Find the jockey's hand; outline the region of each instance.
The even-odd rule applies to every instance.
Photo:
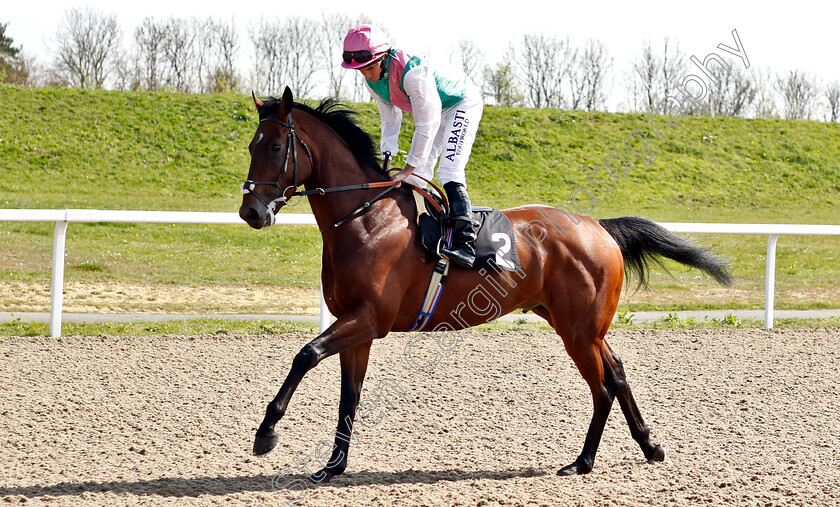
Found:
[[[391,180],[398,181],[403,181],[407,177],[414,171],[415,167],[407,163]]]

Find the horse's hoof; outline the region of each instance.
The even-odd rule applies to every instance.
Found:
[[[253,451],[254,455],[263,455],[268,453],[276,447],[279,441],[279,435],[273,431],[265,435],[257,435],[254,442]]]
[[[579,475],[578,468],[574,464],[565,467],[557,471],[557,476],[570,476]]]
[[[657,445],[654,450],[653,454],[646,460],[650,463],[655,462],[661,462],[665,460],[666,454],[665,448],[661,445]]]
[[[324,484],[330,481],[332,477],[339,474],[340,472],[337,473],[326,468],[325,468],[309,476],[309,481],[316,485],[320,484]]]
[[[567,476],[582,475],[590,472],[592,467],[587,467],[581,464],[576,461],[576,462],[561,469],[557,473],[558,476]]]

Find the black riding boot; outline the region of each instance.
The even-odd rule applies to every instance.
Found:
[[[475,261],[475,243],[478,223],[473,218],[471,203],[465,187],[461,183],[449,182],[443,186],[449,202],[450,210],[448,218],[453,232],[452,248],[441,247],[439,253],[443,256],[457,265],[466,268],[472,268]]]

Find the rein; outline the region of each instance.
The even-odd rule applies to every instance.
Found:
[[[318,188],[307,190],[301,190],[298,181],[298,153],[296,141],[302,146],[309,160],[311,168],[313,163],[311,151],[306,143],[296,132],[291,113],[287,115],[288,122],[269,117],[260,120],[260,124],[267,121],[276,123],[289,129],[289,133],[287,137],[287,147],[282,170],[275,181],[266,180],[262,181],[246,180],[241,187],[242,194],[248,194],[253,192],[257,185],[272,185],[282,190],[281,196],[267,202],[254,192],[254,197],[269,210],[269,225],[273,225],[275,221],[274,213],[278,204],[288,205],[289,198],[297,196],[305,197],[352,190],[363,190],[377,188],[384,188],[384,190],[371,199],[365,202],[349,214],[330,226],[319,228],[321,232],[337,228],[362,213],[375,202],[400,186],[413,170],[401,170],[390,181],[372,182],[334,187]],[[294,175],[293,184],[284,189],[280,183],[280,179],[288,170],[290,155],[294,166]],[[443,192],[426,179],[419,176],[414,176],[430,183],[442,197]],[[434,206],[440,207],[424,190],[423,192]],[[294,190],[287,198],[286,193],[290,189]],[[385,161],[386,167],[390,156],[389,152]]]

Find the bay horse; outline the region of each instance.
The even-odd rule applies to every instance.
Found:
[[[339,417],[333,454],[323,469],[309,477],[314,482],[324,482],[345,471],[353,425],[373,341],[392,332],[411,331],[434,270],[421,248],[412,192],[390,179],[381,166],[371,137],[355,124],[352,112],[329,98],[314,108],[295,102],[288,86],[280,99],[254,100],[260,121],[249,147],[251,162],[239,214],[252,228],[259,229],[274,223],[274,214],[292,199],[307,196],[323,238],[321,281],[327,305],[337,321],[298,351],[283,384],[270,404],[256,434],[253,450],[257,456],[275,449],[280,436],[274,431],[304,375],[326,358],[339,353],[341,375]],[[557,473],[564,476],[589,473],[613,402],[617,397],[631,433],[649,462],[665,460],[665,449],[652,440],[629,387],[622,363],[604,339],[617,308],[626,268],[645,286],[649,262],[669,258],[706,272],[724,286],[732,283],[726,261],[644,218],[626,217],[599,220],[546,206],[529,205],[503,210],[513,225],[521,272],[463,270],[454,266],[429,326],[436,331],[453,331],[488,322],[487,309],[463,305],[473,290],[485,281],[496,287],[494,317],[519,309],[529,310],[545,319],[562,339],[563,345],[591,390],[594,409],[580,456]]]

